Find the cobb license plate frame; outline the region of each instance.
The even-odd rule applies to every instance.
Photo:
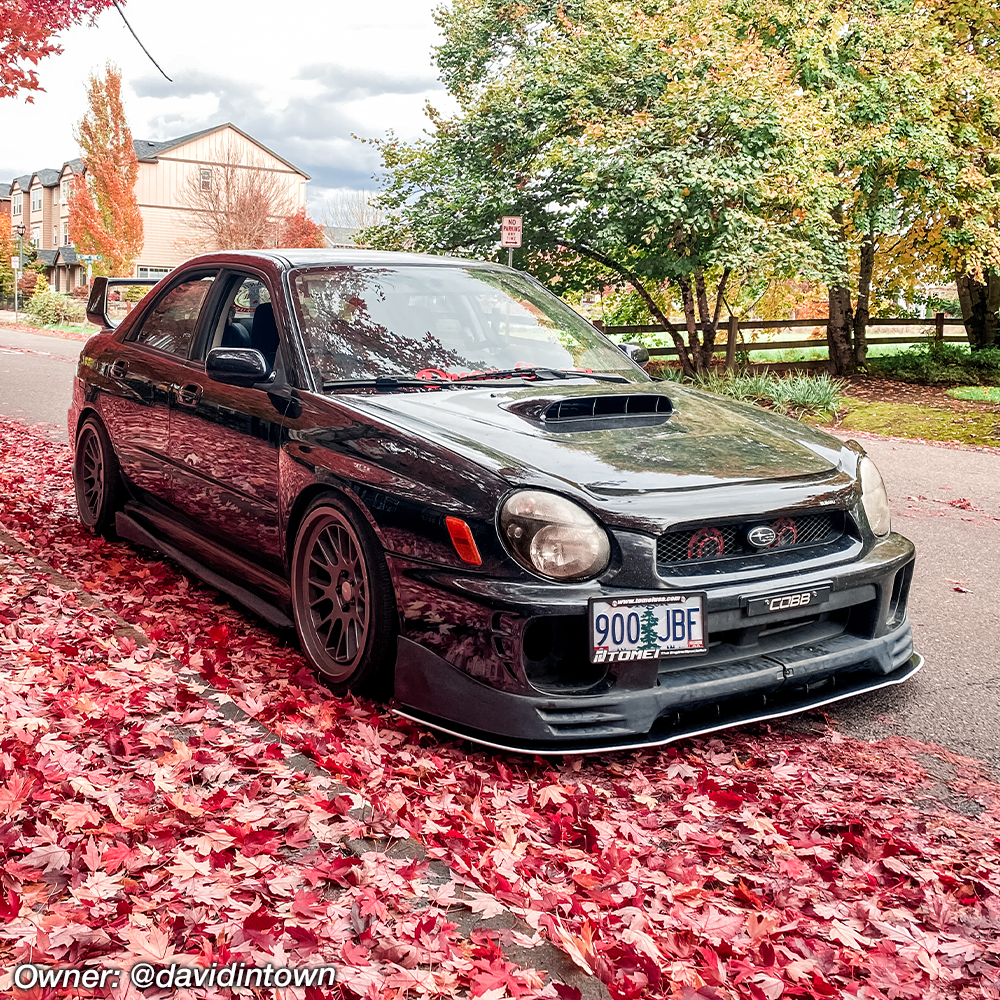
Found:
[[[599,663],[705,654],[709,647],[706,610],[707,593],[701,591],[654,595],[625,595],[615,598],[591,598],[588,603],[588,615],[591,663]],[[650,645],[653,637],[648,634],[654,623],[645,615],[649,610],[655,618],[655,645]],[[620,642],[615,638],[619,630],[623,636]],[[599,622],[600,617],[606,617],[606,622]],[[675,612],[680,612],[683,618],[678,618]],[[634,642],[631,637],[634,632],[637,637]]]

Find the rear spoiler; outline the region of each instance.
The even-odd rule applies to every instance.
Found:
[[[152,286],[158,284],[161,278],[125,278],[97,276],[93,280],[86,311],[88,321],[100,327],[115,329],[127,313],[127,309],[109,309],[109,291],[117,286]],[[117,313],[114,317],[109,314],[112,312]]]

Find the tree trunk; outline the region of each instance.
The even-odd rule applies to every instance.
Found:
[[[1000,323],[1000,273],[990,269],[984,273],[985,280],[980,282],[968,274],[959,274],[956,279],[962,310],[963,319],[972,351],[997,345],[998,327]]]
[[[854,374],[854,364],[851,340],[853,329],[853,314],[850,297],[849,276],[846,263],[840,262],[838,266],[840,280],[832,282],[829,287],[827,336],[829,356],[828,370],[831,375],[841,377]],[[838,229],[841,247],[846,249],[847,241],[842,204],[836,204],[831,211],[831,216]]]
[[[853,325],[853,316],[850,299],[850,289],[841,285],[831,285],[829,289],[829,316],[827,330],[827,336],[829,352],[829,373],[837,378],[854,374],[854,364],[851,343],[851,337]]]
[[[688,336],[688,349],[693,362],[695,373],[704,374],[704,367],[699,336],[698,337],[696,305],[690,281],[686,279],[678,279],[678,287],[680,288],[685,319]]]
[[[876,248],[872,235],[868,234],[864,238],[861,246],[857,305],[853,316],[853,361],[856,366],[866,365],[867,349],[866,333],[869,319],[869,310],[871,283],[874,266]]]
[[[698,307],[702,325],[701,348],[699,353],[698,366],[699,372],[708,373],[712,363],[717,332],[715,315],[709,309],[708,299],[704,276],[700,269],[695,272],[695,286]]]

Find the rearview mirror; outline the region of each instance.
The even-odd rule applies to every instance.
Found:
[[[253,348],[221,347],[210,351],[206,360],[206,372],[209,378],[215,381],[234,386],[249,387],[262,383],[274,382],[275,377],[261,352]]]
[[[619,349],[635,363],[640,366],[644,366],[649,363],[650,357],[647,349],[640,344],[634,343],[622,343],[618,345]]]

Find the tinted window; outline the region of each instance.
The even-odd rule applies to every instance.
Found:
[[[187,356],[198,326],[198,320],[205,300],[214,280],[214,275],[207,275],[185,281],[173,287],[156,302],[138,329],[129,336],[129,340],[185,357]]]

